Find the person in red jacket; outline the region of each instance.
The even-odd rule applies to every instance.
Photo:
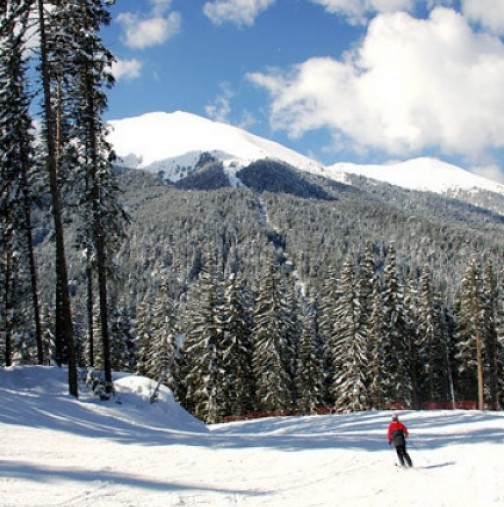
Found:
[[[388,441],[390,445],[394,445],[400,464],[404,467],[406,462],[410,468],[412,465],[412,461],[406,449],[406,439],[409,435],[407,427],[403,423],[399,421],[399,417],[394,413],[392,416],[392,420],[388,428]]]

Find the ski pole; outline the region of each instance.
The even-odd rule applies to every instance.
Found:
[[[430,461],[425,457],[425,453],[419,449],[417,445],[411,440],[411,436],[409,439],[409,442],[411,445],[418,453],[427,464],[430,464]]]

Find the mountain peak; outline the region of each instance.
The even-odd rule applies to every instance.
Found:
[[[361,165],[350,163],[337,163],[327,168],[329,174],[340,179],[346,174],[354,174],[411,190],[426,191],[442,194],[459,191],[484,190],[504,195],[504,186],[481,177],[457,166],[431,157],[418,157],[410,160],[379,165]]]
[[[125,166],[158,171],[162,165],[164,171],[174,160],[179,166],[181,160],[194,162],[198,160],[201,153],[207,152],[224,161],[235,160],[242,166],[257,160],[269,158],[287,163],[300,169],[312,171],[320,170],[320,164],[275,142],[264,139],[232,125],[221,123],[186,112],[176,111],[171,113],[153,112],[136,117],[110,121],[111,130],[109,140]]]
[[[190,113],[178,110],[173,112],[149,112],[140,116],[111,121],[109,139],[116,153],[125,167],[146,169],[157,174],[162,172],[167,179],[176,181],[186,176],[196,165],[202,153],[208,153],[217,160],[222,161],[231,181],[239,169],[259,160],[269,159],[287,164],[298,169],[330,178],[339,182],[349,183],[349,175],[358,175],[412,190],[427,191],[444,194],[462,191],[484,190],[504,195],[504,186],[476,175],[455,165],[431,157],[423,157],[380,165],[362,165],[342,162],[326,167],[313,160],[275,142],[265,139],[229,124],[219,122]]]

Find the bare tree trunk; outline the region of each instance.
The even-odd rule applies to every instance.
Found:
[[[31,218],[29,192],[28,190],[25,171],[23,171],[23,194],[23,201],[26,229],[26,239],[28,251],[32,297],[32,301],[35,324],[35,335],[37,351],[37,360],[39,365],[44,365],[44,359],[42,339],[42,333],[40,313],[40,308],[38,294],[38,279],[33,244],[32,225]]]
[[[92,229],[97,258],[98,282],[100,317],[100,326],[102,342],[105,389],[106,393],[113,393],[113,385],[110,352],[110,339],[108,323],[107,265],[106,251],[101,216],[101,194],[98,170],[98,166],[97,127],[95,119],[95,115],[94,90],[92,81],[92,72],[86,73],[86,90],[88,110],[87,115],[88,125],[87,140],[90,158],[90,177],[92,208]]]
[[[77,369],[71,309],[68,286],[68,278],[66,261],[60,196],[57,178],[57,164],[54,120],[51,105],[50,82],[44,14],[44,0],[37,0],[39,20],[39,28],[41,59],[41,77],[43,89],[44,112],[46,124],[47,166],[49,177],[53,219],[55,231],[56,253],[56,325],[55,329],[56,353],[56,361],[60,365],[63,359],[63,344],[66,344],[69,373],[69,393],[78,398],[78,386]]]
[[[21,174],[23,193],[23,205],[26,234],[27,251],[29,263],[33,310],[35,325],[35,335],[37,351],[37,360],[39,365],[44,365],[44,359],[40,309],[38,294],[38,279],[33,244],[32,225],[30,203],[30,196],[28,180],[28,175],[29,161],[27,157],[29,150],[27,146],[22,146],[21,153],[22,158],[21,163],[22,165]]]
[[[12,233],[8,225],[4,233],[5,254],[4,263],[4,309],[5,313],[4,318],[4,324],[5,348],[4,350],[5,366],[12,366],[12,319],[13,302],[12,266]],[[9,218],[7,217],[6,223],[9,224]]]
[[[86,246],[87,252],[86,268],[87,290],[87,310],[88,332],[88,366],[93,367],[94,365],[94,306],[93,283],[93,270],[91,256],[93,252],[88,239],[88,245]]]
[[[481,333],[478,331],[476,335],[477,362],[478,399],[478,410],[484,410],[484,392],[483,369],[483,359]]]

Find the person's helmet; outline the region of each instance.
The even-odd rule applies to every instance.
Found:
[[[397,414],[395,413],[393,413],[392,416],[392,421],[398,421],[398,419],[399,419]]]

